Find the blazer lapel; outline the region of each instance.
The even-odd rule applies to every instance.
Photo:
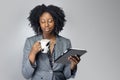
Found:
[[[55,61],[61,54],[62,56],[63,51],[62,53],[63,49],[63,45],[62,42],[59,35],[58,37],[57,35],[56,39],[55,52],[54,56],[55,55],[54,59],[55,57]]]
[[[60,40],[60,36],[57,36],[56,39],[55,51],[54,56],[55,56],[54,59],[55,60],[61,55],[63,54],[63,46],[64,46],[61,39]],[[53,68],[54,70],[56,68],[58,64],[56,63],[54,63]]]

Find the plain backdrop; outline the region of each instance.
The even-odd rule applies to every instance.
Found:
[[[75,78],[69,80],[120,80],[120,0],[0,0],[0,80],[25,80],[22,75],[21,72],[22,61],[23,53],[23,48],[25,41],[26,38],[34,35],[33,31],[30,27],[27,18],[31,9],[33,9],[35,6],[43,4],[43,3],[47,5],[52,4],[57,6],[62,7],[65,12],[67,21],[65,25],[64,30],[59,34],[70,39],[72,43],[73,48],[84,49],[85,49],[89,52],[87,53],[81,57],[81,61],[78,65],[78,70]]]

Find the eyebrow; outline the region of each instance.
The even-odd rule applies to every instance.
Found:
[[[46,19],[44,18],[39,18],[42,19]],[[54,18],[50,18],[48,19],[52,19]]]
[[[55,20],[53,18],[49,18],[48,20]],[[47,20],[43,18],[42,18],[39,20]]]

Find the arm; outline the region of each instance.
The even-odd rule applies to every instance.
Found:
[[[73,65],[69,64],[65,64],[64,70],[64,74],[67,79],[72,78],[70,77],[74,78],[77,70],[77,66],[76,65],[74,69],[71,69],[71,66]],[[67,49],[72,47],[71,44],[70,40],[68,40],[67,43]]]
[[[28,38],[25,43],[24,49],[23,50],[24,54],[23,55],[22,68],[22,73],[25,78],[28,79],[32,77],[34,70],[36,66],[35,64],[35,66],[31,65],[31,63],[32,61],[34,65],[35,63],[34,59],[33,58],[33,62],[31,58],[31,62],[29,58],[30,55],[29,55],[31,52],[32,45],[30,44],[30,40]],[[31,57],[34,58],[36,57]]]
[[[67,79],[72,78],[70,77],[74,78],[77,70],[77,65],[75,69],[71,70],[70,65],[71,64],[66,64],[64,68],[64,74],[66,78]]]

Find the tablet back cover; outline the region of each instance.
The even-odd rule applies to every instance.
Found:
[[[62,63],[63,64],[70,63],[70,61],[68,59],[69,56],[73,56],[78,55],[79,57],[86,53],[88,51],[84,50],[81,50],[73,49],[69,49],[67,50],[62,54],[64,55],[62,55],[55,60],[55,63]]]

